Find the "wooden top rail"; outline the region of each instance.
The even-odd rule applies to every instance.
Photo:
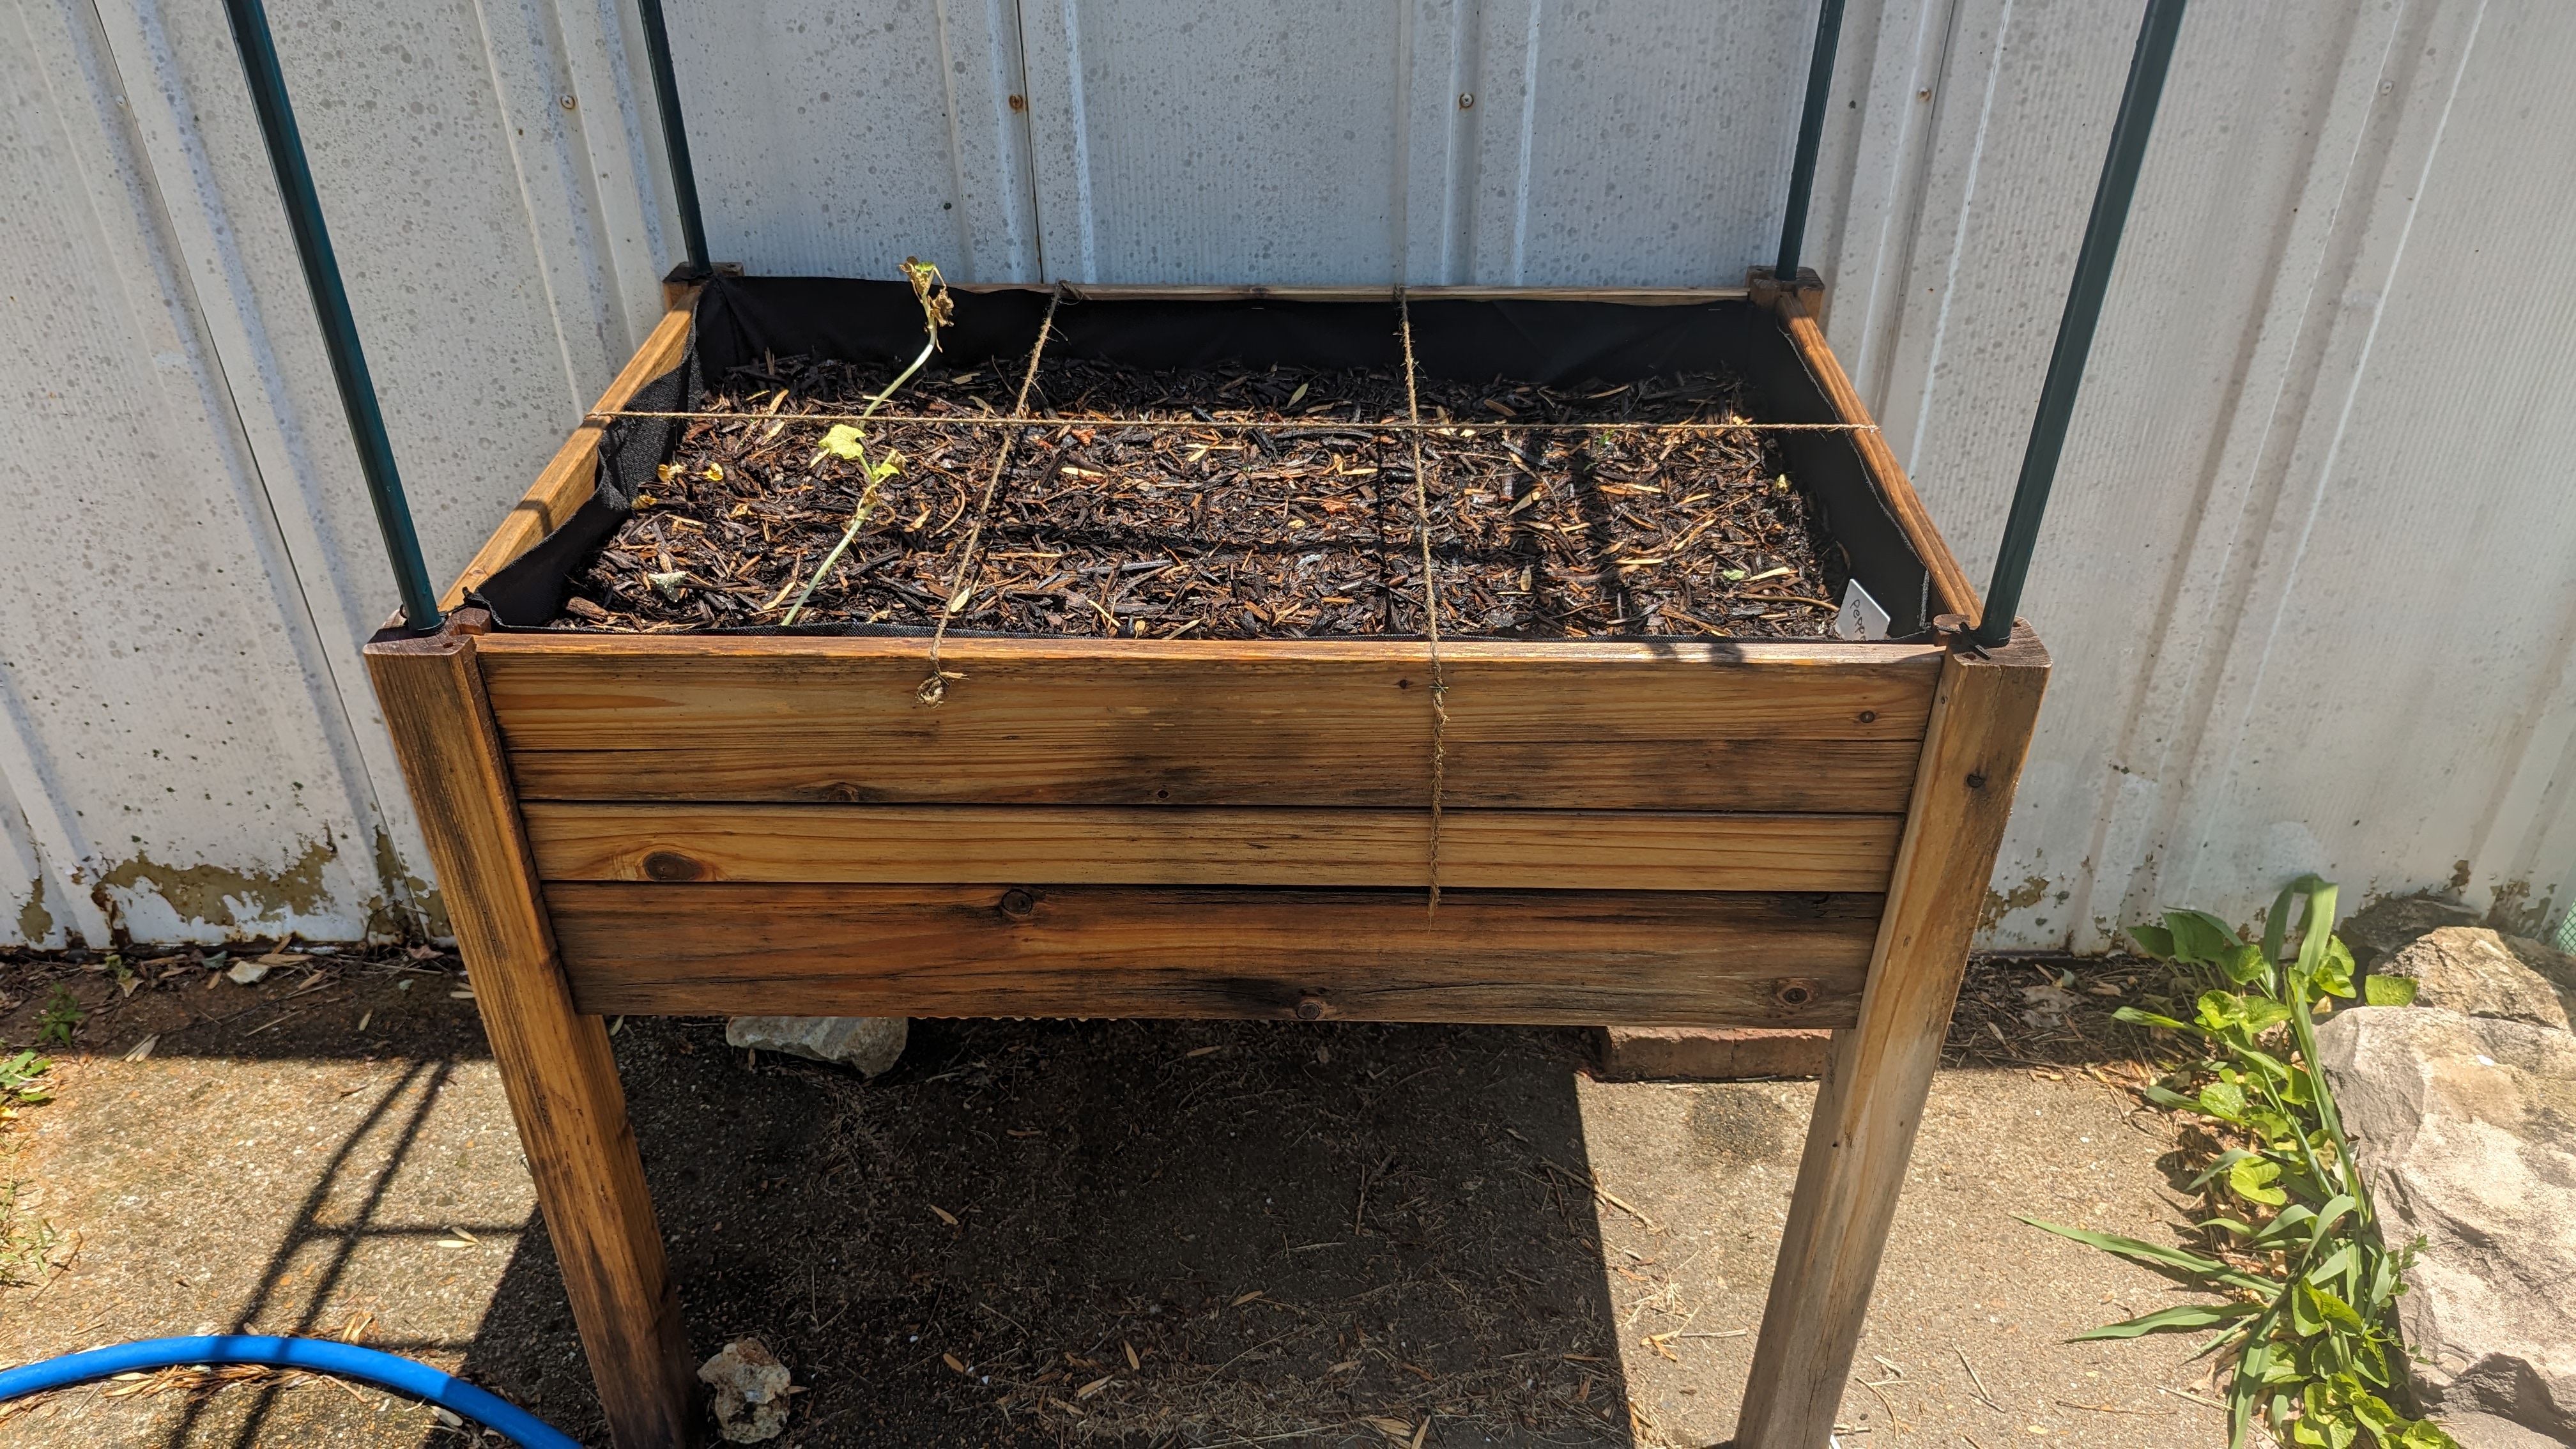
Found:
[[[586,421],[574,431],[442,597],[442,610],[453,610],[463,603],[466,593],[515,560],[567,520],[591,497],[595,484],[597,450],[603,428]],[[684,359],[699,289],[690,288],[677,306],[668,311],[586,416],[613,412],[623,407],[645,385]]]

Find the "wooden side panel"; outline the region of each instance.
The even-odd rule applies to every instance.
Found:
[[[509,1098],[574,1312],[616,1441],[620,1446],[674,1446],[694,1440],[692,1363],[604,1024],[576,1007],[541,903],[467,633],[443,635],[371,644],[365,654],[437,872],[442,895]]]
[[[953,637],[942,652],[947,668],[964,674],[937,709],[920,704],[913,693],[926,673],[926,640],[910,638],[645,637],[539,633],[492,636],[483,653],[496,714],[513,751],[841,741],[877,745],[893,771],[920,768],[924,750],[1016,743],[1026,748],[1107,739],[1162,753],[1203,746],[1211,734],[1345,743],[1385,734],[1428,745],[1428,678],[1420,644],[1367,641],[1142,641]],[[1445,643],[1450,741],[1752,739],[1920,741],[1940,657],[1932,646],[1637,644],[1607,641],[1539,644]]]
[[[1426,878],[1431,823],[1425,810],[987,806],[682,805],[530,804],[523,810],[540,877],[546,880],[961,884],[1008,880],[1026,885],[1201,885],[1369,887]],[[1884,891],[1902,821],[1901,816],[1700,814],[1638,811],[1449,811],[1441,826],[1439,878],[1444,887],[1738,891]]]
[[[586,423],[576,429],[443,597],[442,609],[456,609],[470,590],[511,562],[572,516],[590,497],[595,484],[595,460],[602,429]],[[693,287],[657,326],[596,403],[594,413],[623,407],[638,389],[679,362],[685,353],[697,290]]]
[[[1973,620],[1979,612],[1976,593],[1924,506],[1883,434],[1873,428],[1853,434],[1854,442],[1895,519],[1930,574],[1935,614],[1956,614]],[[1775,302],[1779,317],[1813,378],[1842,418],[1858,424],[1874,421],[1798,292],[1781,292]]]
[[[1207,752],[1139,756],[1103,731],[1101,739],[1058,739],[1043,751],[987,751],[943,758],[934,771],[893,767],[882,748],[859,740],[703,742],[654,749],[516,750],[510,760],[522,800],[715,802],[719,801],[1187,805],[1422,808],[1430,792],[1430,759],[1423,740],[1398,736],[1350,741],[1326,769],[1304,753],[1222,748],[1228,738],[1211,739]],[[1920,749],[1919,740],[1518,740],[1451,741],[1446,752],[1444,799],[1452,808],[1901,813],[1907,802]]]
[[[1734,1443],[1741,1449],[1818,1449],[1831,1433],[1916,1133],[2035,722],[2049,667],[2047,654],[2025,627],[2007,647],[1990,655],[1956,654],[1945,667],[1915,795],[1873,952],[1858,1024],[1839,1033],[1817,1099]]]
[[[980,638],[949,641],[947,666],[966,675],[935,710],[913,696],[927,666],[922,640],[635,637],[514,634],[488,642],[486,672],[521,786],[531,799],[1419,806],[1428,802],[1430,708],[1419,644],[1358,641],[1220,643]],[[1450,686],[1446,801],[1461,808],[1684,808],[1894,813],[1909,786],[1939,661],[1937,650],[1901,645],[1707,645],[1676,643],[1456,644],[1443,647]]]
[[[1546,1024],[1619,1023],[1834,1026],[1853,1022],[1880,902],[1871,895],[1725,895],[1617,892],[1446,892],[1435,916],[1416,891],[1348,891],[555,883],[545,891],[577,1002],[589,1012],[1198,1018],[1315,1018]]]

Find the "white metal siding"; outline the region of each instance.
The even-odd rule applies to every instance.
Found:
[[[2576,170],[2565,163],[2576,124],[2576,10],[2458,0],[2251,1],[2190,16],[2026,604],[2060,662],[2001,870],[1993,942],[2098,949],[2111,926],[2183,900],[2249,918],[2282,874],[2317,867],[2361,891],[2466,882],[2538,905],[2576,863],[2576,499],[2559,475],[2576,442]],[[422,898],[426,870],[356,652],[392,593],[217,0],[0,0],[0,243],[20,265],[0,291],[0,441],[15,505],[0,553],[0,936],[355,933]],[[1813,0],[1310,0],[1256,7],[1155,0],[778,0],[670,6],[712,249],[757,271],[882,275],[917,254],[968,280],[1726,284],[1775,245]],[[292,0],[273,6],[279,44],[434,574],[452,573],[649,326],[677,243],[637,37],[626,0]],[[1852,0],[1807,251],[1835,288],[1828,329],[1973,574],[1990,560],[2137,24],[2138,0]]]

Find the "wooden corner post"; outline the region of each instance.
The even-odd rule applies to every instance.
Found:
[[[694,1378],[679,1312],[604,1022],[576,1010],[558,957],[475,652],[481,613],[453,615],[446,629],[426,638],[384,638],[366,648],[369,670],[418,813],[442,894],[499,1067],[612,1434],[619,1449],[669,1449],[695,1441]]]
[[[1831,1060],[1821,1081],[1734,1442],[1735,1449],[1826,1449],[1863,1320],[2032,733],[2049,667],[2048,655],[2025,625],[2006,646],[1981,653],[1955,632],[1937,691],[1856,1026],[1835,1032]]]

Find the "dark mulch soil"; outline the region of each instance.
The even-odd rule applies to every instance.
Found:
[[[2153,1031],[2116,1021],[2114,1014],[2123,1006],[2139,1005],[2188,1017],[2192,1011],[2158,994],[2172,990],[2165,964],[2136,958],[2010,957],[1971,957],[1952,1018],[1943,1057],[1944,1066],[2019,1066],[2039,1070],[2116,1066],[2124,1076],[2141,1080],[2162,1069],[2154,1065],[2172,1054],[2173,1043]]]
[[[941,420],[1009,415],[1021,369],[924,370],[862,430],[869,460],[902,463],[867,502],[867,522],[794,621],[801,625],[935,624],[1006,438],[1013,438],[956,629],[1056,635],[1258,638],[1421,634],[1424,626],[1412,449],[1401,373],[1306,370],[1139,372],[1081,359],[1048,359],[1032,387],[1030,414],[1057,421],[1028,429]],[[1441,630],[1445,635],[1530,638],[1642,635],[1773,638],[1828,636],[1846,572],[1836,549],[1758,430],[1720,427],[1663,433],[1639,425],[1736,419],[1741,390],[1731,378],[1687,373],[1612,388],[1422,383],[1423,449]],[[861,506],[866,469],[820,450],[819,441],[891,378],[884,368],[780,359],[735,374],[706,409],[746,417],[687,421],[670,465],[577,583],[559,627],[662,631],[780,625]]]
[[[905,1059],[878,1082],[765,1056],[749,1075],[714,1023],[630,1023],[619,1050],[638,1120],[660,1200],[711,1204],[663,1217],[692,1323],[708,1337],[746,1332],[797,1350],[815,1391],[797,1410],[805,1443],[1237,1443],[1277,1432],[1319,1443],[1385,1442],[1370,1419],[1411,1427],[1438,1414],[1445,1442],[1626,1443],[1627,1418],[1570,1070],[1582,1060],[1580,1033],[1349,1025],[1321,1034],[1265,1023],[917,1021]]]

